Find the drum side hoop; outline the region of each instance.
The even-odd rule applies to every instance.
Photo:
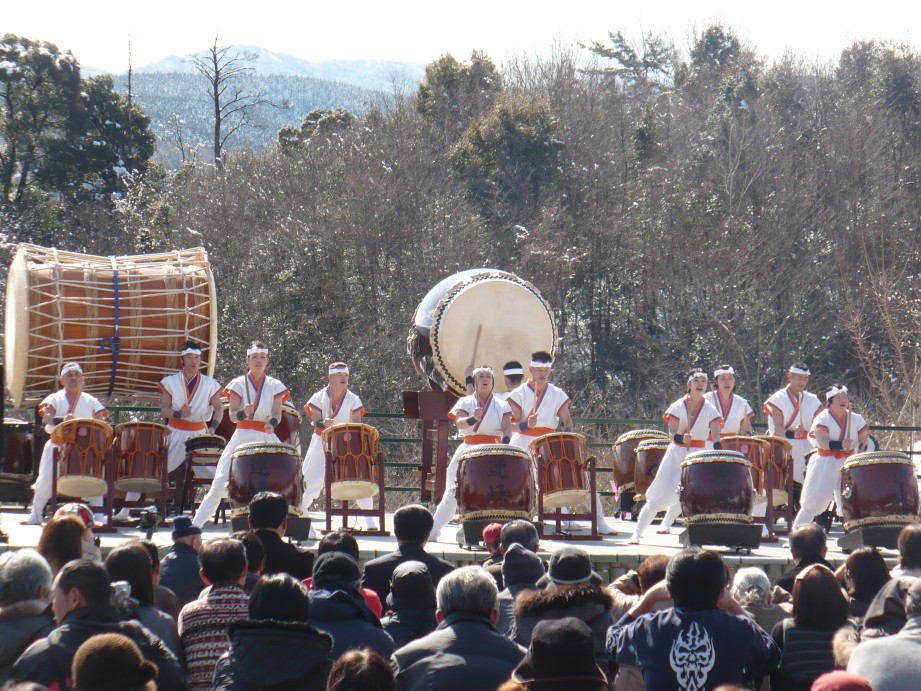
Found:
[[[642,441],[637,445],[637,452],[651,449],[664,450],[672,443],[667,438],[662,440],[657,439],[653,439]]]
[[[330,437],[337,432],[352,432],[369,436],[376,445],[379,439],[379,432],[375,427],[362,423],[340,423],[323,429],[322,434],[323,441],[328,444]]]
[[[720,463],[730,463],[743,465],[751,469],[752,465],[747,459],[723,458],[708,458],[706,459],[700,459],[686,460],[681,463],[679,467],[683,468],[699,464]]]
[[[481,510],[458,515],[459,521],[480,520],[489,520],[493,519],[500,520],[510,520],[514,519],[531,520],[531,513],[526,511],[508,511],[486,510]]]
[[[909,459],[902,455],[892,455],[888,454],[884,457],[870,458],[857,458],[853,455],[842,467],[842,471],[861,466],[878,465],[904,465],[914,467],[914,463]]]
[[[899,526],[917,523],[921,522],[921,518],[914,515],[890,515],[886,516],[869,517],[858,519],[845,523],[843,527],[845,531],[850,531],[856,528],[873,525],[882,526],[890,525],[893,526]]]
[[[113,428],[115,436],[120,436],[121,433],[125,428],[130,427],[140,429],[156,429],[165,435],[169,434],[171,429],[167,426],[159,423],[142,421],[128,421],[114,426]]]
[[[299,459],[299,456],[293,446],[279,442],[253,442],[239,445],[231,456],[231,460],[238,458],[264,453],[284,453]]]
[[[708,514],[699,514],[695,516],[685,517],[686,524],[699,523],[737,523],[750,524],[753,522],[752,517],[746,514],[722,513],[712,513]]]
[[[513,456],[531,462],[532,458],[529,454],[518,447],[510,445],[494,444],[484,444],[480,445],[476,445],[464,451],[458,459],[458,462],[464,459],[488,456]]]
[[[723,438],[721,441],[725,442],[731,440],[747,443],[753,443],[760,446],[763,449],[768,449],[772,444],[760,437],[735,436]]]
[[[783,437],[778,437],[770,435],[759,435],[753,438],[763,439],[768,445],[772,446],[775,444],[780,445],[786,452],[792,452],[793,445],[792,445],[791,441]]]
[[[667,435],[659,430],[645,429],[635,430],[620,435],[614,442],[614,447],[617,447],[629,441],[632,441],[638,438],[642,441],[657,439],[668,439]]]
[[[620,492],[627,492],[635,489],[635,482],[628,482],[618,488]]]

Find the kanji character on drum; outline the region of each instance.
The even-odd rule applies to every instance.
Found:
[[[77,363],[69,362],[62,367],[59,380],[62,389],[46,397],[39,406],[46,432],[52,433],[55,427],[63,422],[80,418],[92,418],[103,420],[108,416],[106,409],[96,398],[84,392],[85,378],[81,366]],[[22,523],[32,525],[40,525],[44,507],[52,497],[53,481],[53,452],[56,445],[49,438],[44,447],[36,480],[32,487],[34,491],[33,501],[29,518]],[[93,497],[94,503],[101,502],[101,497]]]
[[[721,436],[746,436],[752,433],[751,421],[754,417],[754,412],[748,401],[734,392],[735,382],[735,370],[730,364],[720,364],[714,372],[715,389],[705,394],[704,398],[719,411],[722,418]]]
[[[227,386],[225,390],[229,399],[229,412],[237,427],[227,444],[218,462],[211,487],[203,499],[194,517],[193,523],[200,528],[211,518],[222,498],[226,497],[232,455],[240,445],[255,442],[269,442],[278,443],[278,437],[273,433],[279,422],[283,403],[290,398],[290,393],[282,382],[266,374],[270,355],[266,344],[257,341],[251,344],[246,353],[247,374],[233,379]]]
[[[518,424],[518,429],[511,439],[511,443],[530,453],[530,442],[540,436],[554,432],[562,422],[564,432],[573,432],[573,424],[569,407],[570,399],[564,391],[549,381],[553,359],[551,355],[543,350],[532,354],[529,368],[530,379],[513,390],[506,399]],[[604,534],[616,535],[616,530],[607,523],[603,513],[600,494],[596,498],[596,514],[598,530]]]
[[[314,432],[303,462],[303,471],[305,486],[303,497],[302,508],[305,514],[313,502],[320,494],[325,484],[326,460],[322,434],[325,428],[338,424],[361,422],[366,411],[359,396],[349,389],[350,370],[345,362],[332,362],[328,368],[328,385],[313,394],[304,408],[314,426]],[[365,497],[354,501],[360,509],[370,509],[374,506],[372,497]],[[377,519],[365,516],[367,528],[374,531],[378,528]]]
[[[824,511],[831,498],[835,497],[837,505],[841,507],[840,485],[841,469],[847,457],[856,452],[865,450],[869,436],[869,426],[861,415],[850,410],[848,391],[845,386],[835,384],[826,391],[827,408],[815,417],[809,435],[816,440],[817,452],[805,471],[805,480],[801,495],[801,507],[794,520],[793,530],[813,521],[814,517]]]
[[[224,408],[220,397],[221,385],[214,379],[200,372],[202,361],[202,348],[195,342],[190,340],[183,343],[179,354],[182,365],[182,370],[165,377],[157,384],[161,394],[161,412],[171,431],[168,440],[168,471],[176,484],[177,496],[181,493],[186,455],[185,441],[209,433],[214,433],[224,416]]]
[[[794,482],[802,484],[805,476],[805,454],[814,447],[807,434],[814,420],[822,410],[823,406],[817,396],[805,390],[811,373],[804,363],[795,363],[790,368],[787,374],[788,385],[774,393],[764,404],[763,408],[768,418],[768,434],[787,438],[792,444]]]
[[[704,396],[708,386],[708,376],[703,370],[695,369],[687,373],[687,394],[671,404],[664,415],[672,440],[667,449],[654,479],[646,492],[646,504],[640,512],[630,543],[637,545],[659,511],[667,510],[660,532],[668,532],[674,520],[680,512],[678,489],[682,464],[690,450],[702,450],[709,447],[708,437],[716,440],[720,438],[720,426],[722,419],[719,412]],[[711,448],[720,449],[721,445],[719,441],[714,441]]]
[[[447,469],[445,491],[434,515],[434,525],[430,534],[430,541],[437,541],[444,526],[454,517],[457,506],[456,493],[458,465],[460,457],[471,446],[482,444],[508,443],[512,433],[512,412],[508,405],[500,400],[493,394],[494,382],[494,374],[491,368],[484,365],[474,369],[473,375],[475,386],[475,392],[458,400],[449,413],[449,417],[454,420],[464,442],[457,448]]]

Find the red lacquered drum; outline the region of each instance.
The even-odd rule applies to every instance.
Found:
[[[289,401],[285,401],[283,405],[279,423],[274,432],[281,442],[294,447],[299,456],[302,453],[301,446],[301,435],[300,435],[302,415]]]
[[[379,493],[377,473],[381,470],[382,461],[378,447],[379,434],[376,428],[358,423],[344,423],[324,429],[322,436],[332,477],[330,494],[332,499],[348,501],[375,496]]]
[[[756,504],[766,503],[766,490],[769,480],[769,469],[773,468],[772,497],[774,506],[781,506],[787,504],[787,493],[785,487],[785,475],[782,469],[775,464],[775,458],[772,445],[762,437],[735,436],[721,437],[723,450],[733,451],[743,454],[752,466],[752,477],[754,488]]]
[[[162,474],[167,455],[167,440],[169,428],[160,424],[144,422],[128,422],[116,426],[115,456],[116,462],[114,487],[120,491],[145,493],[158,492],[162,489]]]
[[[4,418],[3,423],[4,453],[3,464],[0,468],[0,474],[23,476],[30,479],[33,471],[33,455],[32,450],[33,436],[31,423],[25,421],[9,418]]]
[[[530,442],[531,456],[538,468],[543,464],[541,483],[543,492],[543,506],[550,509],[580,505],[589,499],[590,485],[586,462],[586,442],[584,436],[573,433],[562,432],[541,435]]]
[[[641,442],[652,439],[667,439],[666,435],[660,431],[647,429],[627,431],[616,439],[614,446],[613,475],[619,491],[624,492],[635,490],[635,473],[637,454],[636,456],[637,447]]]
[[[105,473],[105,458],[112,445],[113,431],[112,427],[103,421],[90,418],[79,418],[62,422],[53,429],[52,441],[59,446],[58,453],[58,466],[57,490],[59,494],[76,497],[91,497],[105,494],[108,489]]]
[[[252,498],[260,492],[267,491],[275,492],[285,497],[289,505],[289,513],[301,514],[300,508],[303,492],[303,478],[300,457],[290,445],[272,442],[254,442],[240,445],[232,454],[228,485],[228,497],[232,507],[236,513],[245,513]]]
[[[905,453],[883,451],[855,454],[847,459],[841,470],[842,513],[845,530],[871,525],[895,526],[918,522],[919,494],[913,463]],[[812,462],[821,462],[822,458],[814,458]]]
[[[743,454],[730,450],[692,452],[681,465],[681,478],[678,492],[682,511],[689,523],[752,523],[753,490],[751,465]]]
[[[459,457],[456,496],[460,520],[495,520],[506,521],[517,519],[531,520],[532,516],[533,478],[532,460],[527,453],[515,446],[496,444],[473,445]]]
[[[788,504],[787,487],[789,476],[793,471],[792,443],[785,438],[767,435],[759,435],[755,438],[765,441],[770,446],[765,449],[764,456],[765,461],[773,465],[775,479],[773,493],[774,505],[779,506]],[[761,468],[765,483],[767,478],[766,465]]]
[[[663,439],[651,439],[640,442],[637,446],[636,452],[635,479],[635,501],[645,501],[645,494],[657,473],[660,464],[670,443],[669,438]]]

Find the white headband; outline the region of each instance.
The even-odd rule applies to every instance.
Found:
[[[266,347],[253,345],[248,348],[247,353],[247,357],[257,353],[263,353],[267,355],[270,353]]]
[[[543,367],[549,368],[552,366],[552,362],[544,362],[533,360],[531,360],[530,365],[531,367],[540,368],[545,368]]]
[[[826,390],[826,401],[830,402],[833,397],[839,394],[849,392],[846,386],[842,385],[840,386],[834,385]]]
[[[709,378],[705,371],[699,370],[695,370],[689,374],[688,378],[687,383],[691,383],[695,379],[700,377]]]
[[[494,377],[494,372],[492,368],[486,365],[481,365],[474,369],[472,373],[474,377],[481,372],[487,372]]]
[[[523,375],[523,368],[519,367],[511,367],[503,370],[503,374],[508,376],[519,375]]]
[[[184,356],[188,354],[195,354],[202,355],[202,349],[197,346],[190,346],[185,348],[180,352],[180,356]]]
[[[718,377],[725,374],[735,375],[735,371],[734,371],[733,367],[729,366],[729,367],[715,370],[714,374],[714,378]]]
[[[807,369],[803,369],[795,366],[791,366],[788,373],[798,374],[807,376],[811,376],[811,372]]]
[[[80,365],[76,363],[66,363],[63,367],[61,371],[60,376],[62,377],[66,374],[71,371],[76,371],[83,375],[83,371]]]
[[[339,365],[337,366],[330,366],[328,370],[328,374],[349,373],[349,369],[347,365]]]

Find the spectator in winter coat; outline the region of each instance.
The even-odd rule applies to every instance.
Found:
[[[183,605],[197,599],[205,584],[201,578],[198,554],[202,546],[202,530],[193,525],[190,518],[183,516],[176,516],[173,521],[173,528],[172,532],[173,550],[161,560],[160,584],[172,591]]]
[[[517,597],[523,592],[537,589],[537,582],[546,575],[543,563],[536,554],[517,543],[513,543],[505,552],[502,564],[502,580],[506,587],[498,593],[497,606],[499,613],[499,618],[496,625],[497,630],[504,635],[510,635],[514,624],[514,610]]]
[[[30,548],[0,555],[0,686],[8,680],[11,667],[24,650],[35,641],[48,635],[55,627],[50,605],[53,579],[50,567],[40,554]]]
[[[391,591],[387,598],[387,603],[390,613],[381,621],[385,631],[392,637],[397,648],[432,632],[437,626],[435,589],[426,565],[421,562],[407,561],[398,565],[394,571],[391,582]]]

